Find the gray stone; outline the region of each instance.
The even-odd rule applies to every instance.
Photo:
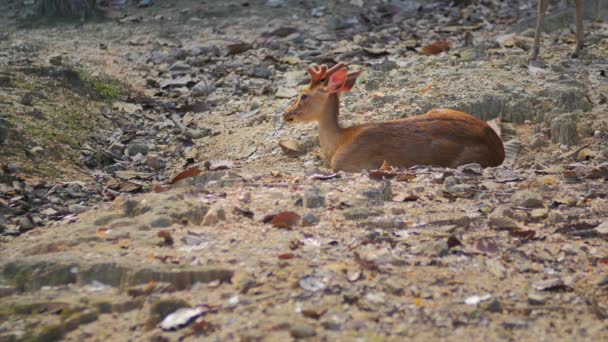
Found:
[[[312,213],[307,213],[302,216],[302,225],[305,226],[314,226],[319,223],[320,220],[319,217],[318,217]]]
[[[325,206],[325,195],[322,190],[316,187],[314,187],[309,189],[305,192],[303,200],[303,204],[305,208],[317,208]]]
[[[68,211],[72,212],[70,213],[75,213],[77,214],[85,212],[87,208],[83,205],[77,204],[73,204],[68,206]]]
[[[162,216],[154,219],[150,222],[150,226],[154,228],[165,228],[170,226],[173,224],[173,220],[171,218]]]
[[[383,181],[380,187],[372,187],[365,189],[357,196],[357,200],[358,204],[365,205],[383,205],[384,201],[388,201],[392,199],[392,190],[390,181]]]
[[[25,232],[30,230],[34,228],[35,226],[34,222],[28,217],[26,216],[19,218],[18,223],[19,231],[21,232]]]
[[[258,65],[256,66],[252,66],[251,70],[250,71],[250,76],[257,78],[261,78],[266,79],[270,78],[272,75],[272,71],[265,66],[263,65]]]
[[[538,208],[543,206],[543,199],[540,193],[528,190],[521,190],[514,193],[511,198],[512,204],[515,206],[529,208]]]
[[[109,151],[116,155],[121,156],[123,155],[125,149],[125,145],[117,141],[115,142],[113,142],[109,147]]]
[[[189,73],[191,67],[190,65],[183,62],[178,61],[173,64],[169,67],[170,72],[175,75],[178,74],[182,75],[185,74]]]
[[[191,95],[194,97],[201,97],[206,96],[214,92],[215,90],[215,85],[214,85],[206,79],[203,79],[197,83],[191,90]]]
[[[282,98],[289,99],[294,97],[298,95],[298,91],[296,89],[284,87],[282,86],[277,89],[276,96],[278,98]]]
[[[363,219],[374,216],[378,216],[383,215],[383,212],[379,210],[375,210],[367,208],[351,208],[344,211],[344,215],[345,219],[350,220],[358,220]]]
[[[32,148],[28,151],[33,155],[36,156],[43,156],[45,152],[45,150],[43,147],[39,146],[36,146]]]
[[[440,240],[427,242],[418,244],[411,249],[414,254],[422,255],[429,258],[441,257],[447,255],[449,252],[449,248],[445,239]]]
[[[314,328],[308,325],[302,324],[296,323],[298,324],[292,324],[290,327],[290,332],[291,336],[297,339],[304,338],[308,338],[316,336],[317,334]]]
[[[578,140],[577,127],[577,119],[576,115],[572,114],[565,114],[555,118],[551,120],[551,138],[553,142],[567,145],[571,146],[577,144]]]
[[[134,156],[138,154],[147,155],[148,151],[148,144],[145,140],[141,139],[135,139],[130,142],[128,146],[128,155],[130,156]]]

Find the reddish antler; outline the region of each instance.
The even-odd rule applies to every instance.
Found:
[[[313,64],[307,68],[307,70],[311,77],[311,83],[315,83],[323,80],[328,77],[334,72],[345,67],[343,63],[338,63],[329,69],[326,65],[317,66],[319,65]]]

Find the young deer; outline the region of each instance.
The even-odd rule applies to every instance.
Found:
[[[369,123],[343,128],[338,124],[339,110],[339,94],[351,90],[361,70],[349,74],[343,64],[339,63],[330,69],[325,66],[312,66],[307,69],[311,77],[311,81],[308,87],[286,111],[282,119],[287,122],[297,122],[318,121],[321,148],[324,156],[333,170],[341,170],[349,172],[359,172],[364,169],[378,169],[386,160],[391,166],[406,167],[417,165],[430,165],[452,167],[469,163],[478,163],[485,167],[500,165],[504,159],[504,151],[502,141],[493,129],[483,121],[468,114],[450,109],[435,109],[423,115],[385,122]]]
[[[581,50],[583,47],[583,38],[584,34],[583,23],[583,0],[575,0],[576,31],[576,43],[575,50],[571,54],[571,58],[578,58]],[[538,56],[539,51],[541,28],[549,2],[549,0],[538,0],[538,15],[533,46],[529,60],[536,60]],[[600,6],[600,0],[597,3],[598,13]]]

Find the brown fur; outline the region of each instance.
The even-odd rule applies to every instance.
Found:
[[[318,121],[321,147],[325,158],[333,169],[353,172],[379,168],[385,160],[392,166],[405,167],[416,165],[430,165],[452,167],[469,163],[478,163],[485,167],[500,165],[504,159],[504,148],[501,140],[493,129],[485,122],[466,113],[448,109],[435,109],[423,115],[385,122],[370,123],[343,128],[338,124],[339,110],[339,91],[327,91],[329,74],[322,78],[322,72],[328,67],[316,68],[320,73],[308,71],[314,78],[302,94],[287,110],[284,115],[284,120],[290,122]],[[350,74],[341,91],[350,90],[359,72]]]

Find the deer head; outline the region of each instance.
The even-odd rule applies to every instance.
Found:
[[[358,77],[362,71],[348,73],[343,63],[339,63],[329,69],[326,65],[319,66],[314,64],[307,68],[307,70],[311,77],[310,84],[287,109],[283,116],[283,120],[287,122],[297,122],[320,121],[325,115],[335,115],[338,113],[332,113],[333,109],[329,100],[340,93],[347,92],[353,87]]]

